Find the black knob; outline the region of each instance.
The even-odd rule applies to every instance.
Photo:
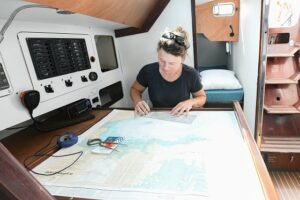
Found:
[[[92,81],[96,81],[98,78],[98,76],[96,72],[90,72],[89,75],[89,79]]]

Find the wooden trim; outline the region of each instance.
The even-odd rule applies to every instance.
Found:
[[[295,53],[299,50],[299,47],[295,46],[291,46],[287,43],[283,43],[285,44],[270,44],[269,43],[267,52],[267,57],[293,57]]]
[[[171,0],[160,0],[155,6],[153,10],[152,10],[141,28],[129,27],[130,28],[119,29],[115,30],[115,37],[120,37],[132,35],[142,33],[148,32],[154,23],[158,18],[165,8],[170,1]]]
[[[261,149],[259,149],[263,152],[271,152],[290,153],[300,153],[300,137],[263,137],[261,147]]]
[[[191,9],[192,25],[192,31],[193,41],[194,57],[194,65],[197,70],[198,66],[198,61],[197,56],[198,52],[197,45],[197,40],[196,23],[196,8],[195,4],[196,4],[195,0],[191,0]]]
[[[261,8],[260,29],[259,49],[258,68],[257,86],[256,99],[256,107],[255,120],[255,124],[254,137],[257,143],[258,147],[260,147],[261,143],[262,128],[263,114],[263,108],[264,94],[265,76],[266,60],[267,60],[266,56],[267,46],[268,35],[267,33],[268,27],[264,19],[268,17],[268,8],[265,3],[265,0],[261,0]]]
[[[226,105],[218,107],[206,107],[192,108],[191,112],[192,111],[233,111],[233,105],[227,104]],[[93,108],[93,110],[101,110],[106,111],[115,109],[128,110],[134,110],[134,108],[126,107],[116,107],[112,108]],[[151,108],[151,111],[170,111],[173,109],[171,108]],[[217,103],[216,105],[218,105]]]
[[[12,155],[3,145],[4,144],[0,143],[0,161],[1,165],[0,170],[0,192],[1,198],[14,199],[36,199],[51,200],[55,200],[42,185],[30,174],[27,171]]]
[[[234,108],[236,112],[237,117],[239,121],[242,134],[246,143],[247,143],[249,149],[257,172],[262,186],[263,191],[265,195],[265,198],[271,200],[279,200],[277,193],[271,179],[263,160],[261,156],[260,152],[255,143],[254,139],[251,134],[251,132],[244,115],[242,110],[238,102],[234,102]]]

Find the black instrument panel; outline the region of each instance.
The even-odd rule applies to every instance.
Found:
[[[36,74],[38,79],[41,80],[62,75],[67,74],[78,71],[86,70],[91,68],[89,57],[85,40],[84,39],[68,38],[26,38],[27,43]]]

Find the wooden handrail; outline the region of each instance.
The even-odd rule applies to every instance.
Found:
[[[25,169],[12,155],[3,145],[4,144],[0,143],[0,161],[1,165],[0,170],[0,199],[37,199],[50,200],[54,200],[55,198],[51,196],[45,188]]]
[[[244,115],[241,107],[239,103],[238,102],[234,102],[234,108],[236,112],[237,118],[239,121],[242,134],[247,144],[251,154],[252,158],[254,164],[259,177],[262,188],[265,195],[265,198],[271,200],[279,200],[279,198],[274,186],[267,169],[262,158],[259,150],[256,144],[255,143],[254,139],[251,134],[251,132]]]

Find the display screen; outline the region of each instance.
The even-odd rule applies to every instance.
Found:
[[[104,72],[105,72],[118,68],[118,64],[116,54],[115,48],[114,41],[112,36],[101,35],[97,35],[96,34],[95,39],[97,50],[98,56],[100,63],[101,71]]]

